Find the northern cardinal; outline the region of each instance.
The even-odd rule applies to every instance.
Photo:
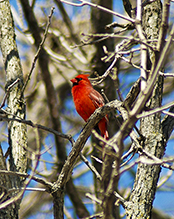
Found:
[[[72,90],[72,94],[76,110],[78,113],[85,121],[85,123],[88,119],[94,112],[97,108],[101,107],[105,104],[104,101],[104,100],[100,93],[93,88],[88,78],[90,76],[86,74],[81,74],[70,80],[73,84]],[[106,139],[109,137],[107,129],[107,116],[106,116],[100,120],[98,124],[98,127],[102,136]]]

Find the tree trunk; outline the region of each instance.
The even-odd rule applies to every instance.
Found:
[[[5,87],[8,94],[7,102],[8,106],[8,112],[11,113],[13,117],[17,116],[24,120],[25,116],[25,104],[21,92],[23,85],[23,75],[16,43],[15,40],[15,36],[13,20],[10,8],[10,5],[8,0],[0,2],[0,47],[2,52],[4,65],[6,73],[6,85]],[[14,121],[10,121],[8,125],[8,136],[10,152],[10,170],[15,171],[22,172],[26,172],[27,164],[26,150],[27,146],[26,125]],[[18,202],[13,203],[0,211],[0,218],[18,218],[18,210],[20,206],[20,200],[16,201]],[[7,188],[6,193],[8,193],[8,188],[20,188],[22,179],[16,176],[5,177],[1,176],[1,185]],[[19,80],[16,84],[9,89],[9,86],[17,80],[18,78]],[[8,199],[16,194],[16,192],[9,194]],[[3,168],[1,165],[2,170],[7,167]],[[3,164],[5,165],[5,160]]]
[[[152,206],[155,195],[157,184],[159,178],[160,170],[161,170],[160,165],[148,165],[140,163],[138,166],[134,185],[133,190],[131,194],[127,211],[127,218],[150,218],[151,214]],[[159,158],[163,157],[165,146],[165,142],[163,137],[161,121],[161,113],[157,113],[150,116],[141,119],[140,127],[142,135],[144,136],[144,140],[142,146],[144,150],[153,155]],[[159,32],[161,21],[161,16],[162,10],[160,1],[156,1],[152,3],[145,6],[143,12],[143,29],[145,32],[146,39],[149,39],[153,40],[158,39]],[[149,100],[146,104],[146,108],[153,109],[161,106],[163,87],[163,79],[160,75],[157,80],[151,96]],[[149,62],[157,62],[158,58],[158,54],[155,54],[153,51],[149,50]],[[151,64],[148,63],[147,68],[151,67]]]

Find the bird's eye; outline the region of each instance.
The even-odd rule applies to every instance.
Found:
[[[81,78],[76,78],[77,82],[81,81],[83,79]]]

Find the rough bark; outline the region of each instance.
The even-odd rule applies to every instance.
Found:
[[[140,163],[138,166],[134,185],[133,190],[130,197],[129,204],[127,210],[127,218],[151,218],[151,213],[153,201],[155,197],[155,194],[160,172],[161,169],[159,165],[148,165]],[[141,133],[145,139],[142,146],[143,146],[144,150],[157,157],[160,158],[163,156],[165,147],[165,142],[162,129],[161,120],[161,113],[157,113],[155,114],[141,119],[141,125],[140,123]],[[159,31],[161,20],[161,16],[162,10],[160,1],[156,1],[151,4],[145,5],[143,13],[143,28],[145,32],[146,39],[158,39]],[[146,105],[147,108],[153,109],[157,107],[161,106],[163,87],[163,78],[159,76],[157,80],[151,96],[149,100]],[[158,54],[153,52],[154,51],[149,50],[150,60],[152,62],[158,62]],[[150,66],[148,63],[148,67]]]
[[[5,88],[10,91],[9,92],[7,100],[8,109],[7,107],[8,112],[23,119],[25,118],[25,104],[23,99],[23,95],[21,95],[23,84],[23,75],[16,43],[15,38],[14,26],[9,1],[0,1],[0,47],[2,52],[4,65],[6,73],[6,84]],[[10,170],[15,171],[22,172],[26,172],[27,164],[26,150],[27,146],[26,125],[24,124],[13,121],[14,122],[9,122],[8,127],[8,136],[10,151]],[[17,202],[4,209],[1,209],[0,218],[18,218],[18,210],[20,205],[20,201]],[[10,183],[9,181],[9,177],[4,177],[5,180],[4,183],[1,177],[1,183],[9,189],[9,182],[13,188],[19,188],[21,185],[21,179],[18,177],[10,177]],[[13,87],[9,90],[9,86],[18,79],[20,79]],[[12,196],[16,194],[13,192]],[[12,197],[10,194],[8,198]]]

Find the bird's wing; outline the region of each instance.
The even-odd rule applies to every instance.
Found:
[[[93,103],[96,108],[102,107],[105,103],[104,104],[104,99],[103,98],[99,92],[93,89],[92,89],[90,93],[89,92],[89,96]]]
[[[89,92],[89,96],[93,103],[96,108],[96,109],[105,105],[104,99],[99,92],[93,89],[92,89],[90,93]],[[106,115],[105,118],[108,123],[108,115]]]

